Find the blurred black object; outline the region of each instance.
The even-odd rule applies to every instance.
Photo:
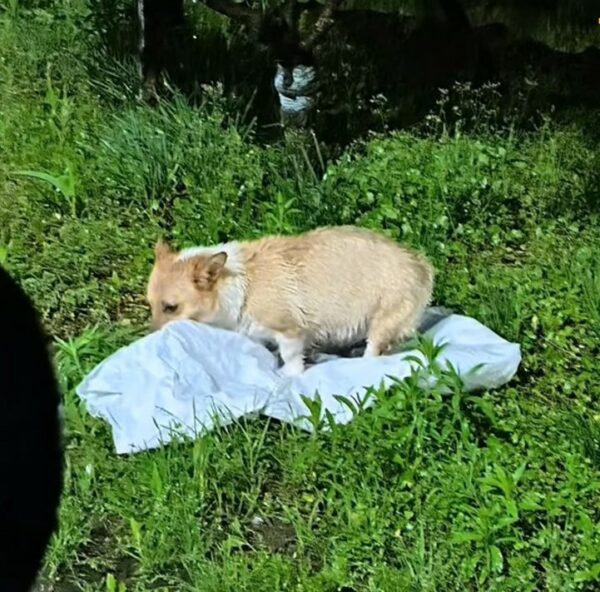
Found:
[[[47,341],[38,319],[38,314],[27,296],[10,276],[0,267],[0,325],[1,329],[0,362],[0,592],[25,592],[31,589],[41,565],[47,545],[57,526],[57,513],[62,486],[62,451],[59,414],[60,396],[47,345]]]

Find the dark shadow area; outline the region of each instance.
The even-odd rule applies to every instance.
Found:
[[[340,148],[372,131],[406,128],[420,122],[434,107],[441,88],[447,88],[456,82],[468,82],[476,86],[490,81],[499,82],[504,108],[513,109],[518,96],[526,92],[527,102],[519,106],[523,123],[537,112],[554,110],[557,116],[580,109],[600,108],[600,50],[591,47],[580,53],[566,53],[512,33],[507,26],[497,23],[479,27],[461,26],[440,18],[420,18],[358,10],[338,13],[334,26],[315,50],[320,86],[318,105],[312,114],[310,123],[319,138],[330,146]],[[198,4],[186,3],[186,20],[167,36],[163,60],[168,80],[194,101],[202,100],[203,85],[220,82],[241,123],[256,122],[258,138],[266,141],[281,137],[278,99],[273,87],[277,56],[274,33],[233,22]],[[95,27],[105,32],[104,40],[110,54],[120,58],[137,56],[139,34],[135,4],[112,0],[95,9]]]

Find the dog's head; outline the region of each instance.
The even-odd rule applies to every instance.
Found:
[[[218,281],[224,269],[227,258],[225,251],[212,254],[200,254],[188,257],[182,257],[163,241],[159,241],[155,248],[155,262],[148,284],[147,297],[151,307],[153,329],[158,329],[171,320],[189,319],[210,323],[218,311]]]

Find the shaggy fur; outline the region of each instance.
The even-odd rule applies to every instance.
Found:
[[[157,244],[155,265],[149,280],[148,293],[155,329],[171,320],[187,318],[240,332],[260,341],[274,341],[278,346],[286,374],[293,375],[303,372],[305,351],[316,344],[348,345],[366,339],[365,355],[378,356],[414,332],[431,298],[433,283],[433,270],[427,261],[419,255],[376,233],[352,227],[322,228],[296,237],[267,237],[260,240],[189,249],[177,253],[161,241]]]
[[[62,458],[59,427],[59,394],[44,335],[35,310],[27,297],[5,271],[0,268],[0,293],[2,304],[0,311],[2,334],[0,352],[0,591],[27,592],[33,585],[48,542],[57,525],[57,512],[62,482]]]

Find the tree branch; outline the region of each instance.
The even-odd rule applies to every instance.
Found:
[[[203,3],[209,8],[217,12],[234,20],[244,20],[255,19],[260,15],[260,11],[254,10],[244,5],[233,2],[230,0],[203,0]]]
[[[314,31],[306,40],[302,42],[302,47],[307,50],[311,50],[330,29],[334,23],[334,17],[335,13],[339,8],[343,0],[329,0],[329,1],[322,10],[314,26]]]

